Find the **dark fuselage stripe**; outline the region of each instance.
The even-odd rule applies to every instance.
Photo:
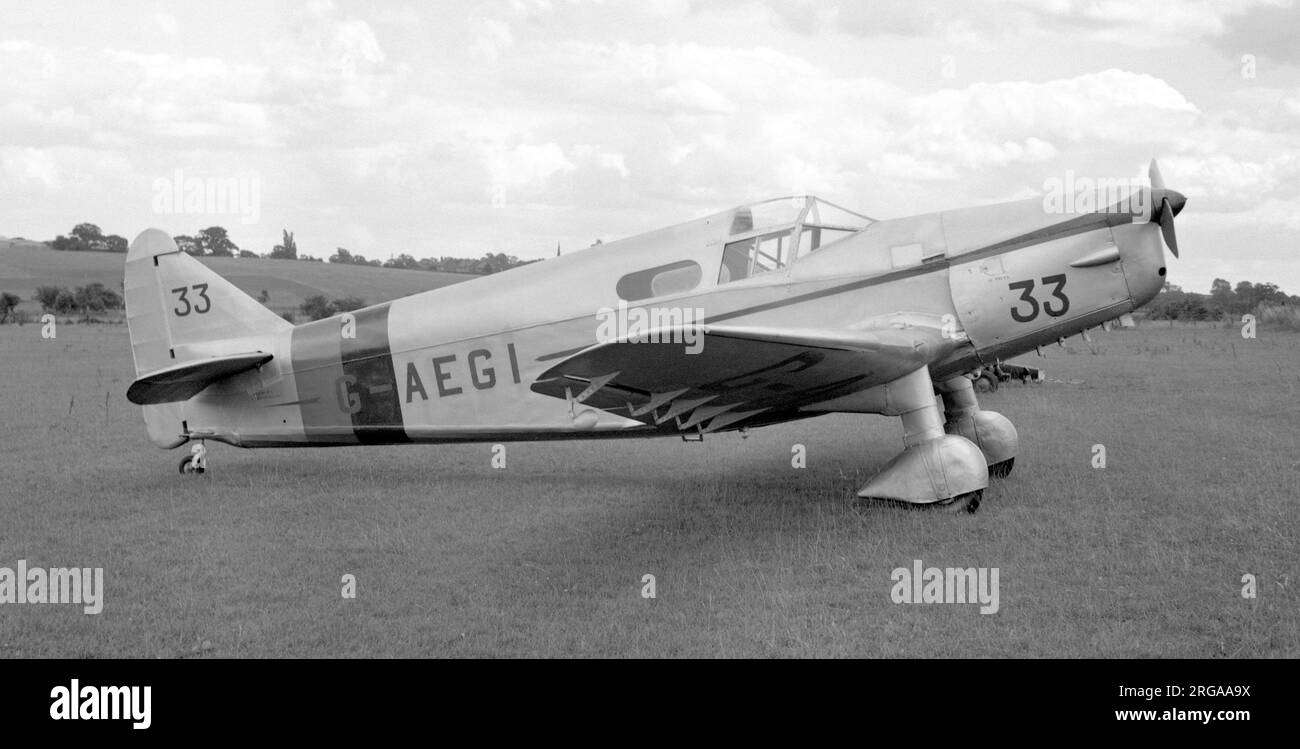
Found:
[[[382,442],[406,441],[398,387],[393,367],[388,328],[389,303],[355,312],[355,336],[341,340],[342,367],[349,394],[351,420],[356,438],[362,444]]]
[[[354,311],[351,328],[338,316],[297,326],[293,331],[291,350],[304,433],[310,444],[367,444],[381,441],[387,443],[407,441],[392,362],[388,330],[389,304]]]

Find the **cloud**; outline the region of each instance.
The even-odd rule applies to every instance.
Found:
[[[1163,162],[1171,173],[1179,175],[1178,189],[1194,199],[1201,199],[1208,210],[1252,210],[1267,198],[1284,199],[1300,196],[1300,158],[1293,152],[1279,152],[1260,160],[1252,160],[1225,153],[1202,155],[1175,156]]]
[[[541,49],[525,44],[510,54],[533,61],[532,66],[507,77],[508,95],[526,100],[530,112],[551,114],[521,131],[531,137],[539,133],[563,146],[566,138],[591,139],[595,131],[611,150],[624,154],[626,164],[646,192],[664,200],[717,205],[798,191],[831,192],[843,200],[868,198],[885,203],[888,212],[901,212],[915,190],[895,184],[900,180],[914,185],[951,183],[964,199],[1041,185],[1044,172],[1059,173],[1056,162],[1084,156],[1092,168],[1098,155],[1128,171],[1138,158],[1187,139],[1204,117],[1199,108],[1169,83],[1154,76],[1116,69],[1046,81],[1006,81],[917,93],[874,77],[841,77],[798,56],[767,48],[736,48],[695,44],[562,43]],[[533,100],[541,76],[563,71],[566,88]]]
[[[569,232],[587,242],[651,228],[755,199],[810,192],[882,218],[1027,196],[1067,170],[1092,178],[1138,176],[1156,155],[1170,184],[1191,196],[1189,227],[1227,236],[1235,225],[1276,227],[1266,242],[1295,241],[1294,211],[1300,192],[1300,108],[1287,38],[1295,4],[1194,0],[1131,8],[1122,2],[886,0],[880,3],[784,0],[666,0],[617,6],[559,0],[497,0],[457,14],[416,4],[381,8],[316,2],[251,18],[213,17],[178,6],[136,28],[103,16],[98,37],[55,36],[15,26],[0,43],[0,130],[6,134],[0,169],[13,219],[60,214],[47,233],[82,220],[49,196],[68,195],[131,226],[154,217],[132,213],[154,177],[178,169],[216,176],[260,172],[267,227],[239,227],[241,244],[270,247],[283,225],[324,242],[375,256],[370,243],[427,255],[432,234],[475,253],[492,248],[527,256],[537,236]],[[989,80],[945,79],[926,67],[957,46],[997,50],[989,55],[961,52],[961,69]],[[1245,52],[1259,55],[1258,80],[1242,80],[1236,62]],[[176,39],[204,30],[202,42],[163,45],[174,22]]]
[[[317,112],[324,108],[360,109],[383,106],[393,86],[383,67],[386,58],[373,31],[366,22],[352,17],[339,18],[330,6],[310,6],[300,16],[300,25],[295,34],[269,42],[264,51],[276,97]]]
[[[28,40],[23,40],[10,39],[6,40],[0,40],[0,53],[29,53],[39,49],[38,45]]]
[[[695,79],[685,79],[661,88],[655,92],[655,98],[668,111],[681,113],[706,114],[726,114],[733,111],[734,107],[728,99],[708,84]]]
[[[472,22],[475,28],[473,41],[470,46],[470,53],[479,57],[492,61],[497,60],[501,52],[512,45],[514,40],[510,27],[505,21],[487,18],[475,18]]]
[[[159,31],[168,36],[177,36],[179,29],[179,22],[173,14],[158,12],[152,14],[151,18],[155,26]]]
[[[575,171],[576,167],[565,154],[562,148],[554,142],[537,145],[523,143],[510,148],[497,144],[489,147],[486,159],[494,185],[515,189],[533,186],[558,173]]]
[[[0,146],[0,185],[7,194],[19,189],[35,187],[48,192],[60,187],[63,181],[52,153],[46,150],[26,147]]]
[[[42,148],[2,145],[0,149],[0,191],[10,195],[14,191],[33,188],[44,194],[59,194],[62,198],[93,193],[119,186],[128,178],[129,162],[120,155],[96,149],[68,146]]]
[[[1234,38],[1256,40],[1267,37],[1269,50],[1280,55],[1297,55],[1289,30],[1297,28],[1292,0],[1152,0],[1140,4],[1125,0],[973,0],[956,4],[939,0],[883,0],[867,3],[850,0],[734,0],[729,4],[747,9],[759,9],[796,32],[813,35],[837,32],[860,37],[896,36],[934,38],[976,47],[990,47],[990,43],[1033,35],[1064,35],[1144,49],[1182,46],[1199,39],[1227,43]]]
[[[1300,5],[1291,0],[1282,3],[1257,5],[1227,18],[1221,31],[1213,37],[1213,43],[1229,55],[1253,54],[1268,61],[1300,66],[1300,47],[1297,43],[1297,31],[1300,27]]]

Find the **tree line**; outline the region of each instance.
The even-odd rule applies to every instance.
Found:
[[[1244,314],[1259,312],[1263,308],[1279,307],[1300,308],[1300,296],[1285,294],[1276,284],[1241,281],[1234,285],[1222,278],[1217,278],[1212,283],[1210,294],[1185,291],[1179,286],[1166,282],[1165,287],[1145,308],[1149,319],[1193,321],[1218,320],[1227,317],[1238,319]]]
[[[327,260],[331,263],[479,275],[493,274],[536,261],[523,259],[502,253],[486,253],[480,258],[445,257],[418,259],[405,252],[387,260],[368,259],[363,255],[339,247]],[[179,249],[194,256],[282,259],[322,262],[320,258],[299,252],[293,233],[283,229],[281,242],[264,254],[242,249],[230,238],[227,230],[219,225],[203,229],[192,235],[180,235],[173,237]],[[91,223],[80,223],[68,234],[44,243],[53,249],[63,251],[90,251],[124,253],[129,249],[127,239],[117,235],[104,235],[100,227]]]
[[[40,305],[43,312],[66,314],[80,313],[83,317],[88,319],[92,313],[123,309],[125,304],[122,295],[98,282],[93,282],[84,286],[80,286],[73,290],[60,286],[39,286],[31,299]],[[19,323],[26,322],[26,315],[16,308],[23,302],[21,296],[8,292],[2,292],[0,296],[0,325],[12,320]]]

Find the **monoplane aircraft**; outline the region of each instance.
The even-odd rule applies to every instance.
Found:
[[[196,443],[180,465],[183,474],[205,471],[207,440],[251,448],[678,436],[691,439],[838,412],[891,415],[902,421],[903,449],[860,489],[859,496],[921,504],[976,508],[991,478],[1011,471],[1018,447],[1017,430],[1004,415],[981,409],[966,373],[1124,316],[1153,298],[1166,281],[1163,242],[1177,256],[1173,221],[1186,199],[1165,185],[1153,160],[1149,186],[1089,210],[1052,211],[1041,198],[878,221],[813,197],[783,198],[748,205],[522,267],[294,326],[179,249],[168,233],[151,228],[134,239],[126,258],[125,297],[137,378],[127,396],[142,407],[150,439],[163,449]]]

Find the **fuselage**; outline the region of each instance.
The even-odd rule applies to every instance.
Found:
[[[764,226],[738,209],[491,275],[294,327],[281,334],[249,337],[245,346],[274,354],[269,364],[212,386],[183,405],[187,427],[193,435],[250,447],[652,436],[670,431],[607,411],[576,424],[571,403],[530,388],[545,370],[596,343],[609,311],[714,324],[851,331],[890,315],[910,313],[951,320],[963,343],[928,362],[935,382],[1032,349],[1128,313],[1151,299],[1163,285],[1164,263],[1159,227],[1140,216],[1116,212],[1050,214],[1037,199],[825,229],[816,245],[807,219]],[[778,420],[822,413],[815,404]]]

